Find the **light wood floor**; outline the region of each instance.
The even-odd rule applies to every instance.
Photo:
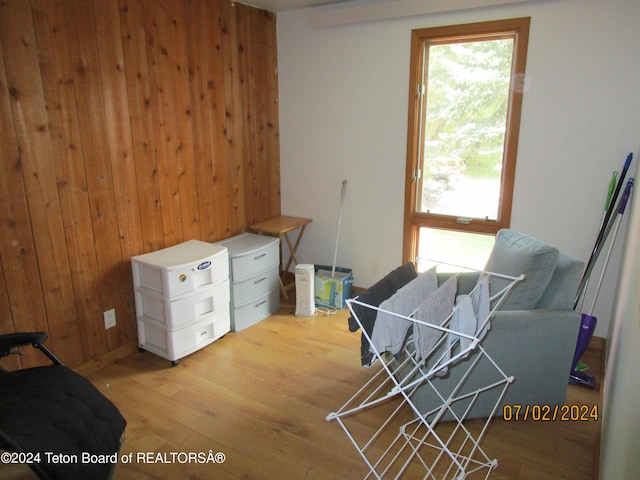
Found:
[[[120,409],[128,421],[127,436],[120,457],[131,455],[132,463],[119,463],[114,480],[143,479],[363,479],[368,471],[338,423],[325,421],[327,414],[339,408],[371,375],[371,370],[360,367],[359,352],[360,333],[350,333],[347,328],[347,310],[332,316],[295,318],[292,304],[284,304],[278,313],[241,332],[233,332],[206,348],[180,360],[179,365],[172,369],[170,362],[149,353],[138,353],[92,374],[90,378]],[[524,421],[512,422],[495,419],[481,445],[489,455],[498,459],[499,465],[489,478],[497,480],[591,479],[596,461],[600,423],[595,421],[543,422]],[[567,404],[600,404],[599,391],[569,385]],[[184,463],[188,453],[207,453],[225,454],[224,463]],[[591,350],[585,359],[600,381],[600,356]],[[164,451],[165,457],[155,456]]]

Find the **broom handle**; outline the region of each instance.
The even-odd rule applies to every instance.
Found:
[[[592,316],[601,287],[615,242],[620,225],[625,206],[631,193],[629,186],[625,190],[625,198],[624,196],[625,204],[621,205],[621,209],[615,221],[615,225],[607,253],[605,257],[602,269],[595,291],[594,295],[588,315]]]
[[[605,239],[605,231],[609,226],[609,222],[614,212],[616,207],[614,204],[617,200],[625,180],[626,175],[630,167],[633,157],[633,153],[629,153],[627,157],[621,173],[618,179],[618,182],[610,199],[609,206],[605,214],[601,229],[596,240],[592,254],[593,256],[601,246],[602,241]]]
[[[614,171],[608,186],[607,195],[604,208],[603,216],[601,222],[601,228],[605,221],[607,212],[610,206],[615,187],[616,187],[617,181],[618,172]],[[582,311],[582,306],[585,298],[585,294],[588,284],[589,279],[587,279],[581,295],[579,297],[579,305],[577,308],[578,311]]]
[[[341,226],[342,213],[342,209],[346,191],[347,180],[345,179],[342,183],[342,187],[340,205],[339,212],[338,223],[334,253],[332,267],[331,277],[335,277],[335,272],[337,257],[338,245]]]
[[[623,195],[616,208],[619,217],[623,215],[629,197],[634,184],[634,178],[630,178],[627,183]],[[589,260],[577,292],[582,292],[600,253],[601,249],[599,248]],[[615,222],[610,222],[604,232],[603,237],[605,241],[614,225]],[[574,310],[578,302],[579,298],[578,296],[574,305]]]
[[[624,183],[625,178],[633,158],[633,153],[629,153],[626,160],[617,184],[610,201],[609,207],[605,213],[605,216],[603,221],[594,246],[581,279],[578,292],[573,306],[575,310],[580,302],[580,298],[583,294],[596,258],[599,255],[602,241],[605,239],[612,227],[611,217],[616,207],[615,203]]]

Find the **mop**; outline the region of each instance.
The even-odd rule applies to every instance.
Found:
[[[316,290],[320,284],[319,292],[323,292],[318,295],[318,289],[316,292],[316,304],[320,298],[326,305],[319,306],[328,306],[335,310],[337,308],[345,308],[344,300],[348,297],[352,280],[350,269],[336,267],[338,249],[342,218],[342,213],[346,190],[347,180],[343,180],[342,185],[336,237],[333,259],[330,272],[327,266],[323,268],[319,267],[316,273]]]
[[[607,215],[610,210],[611,206],[616,200],[613,195],[617,185],[618,171],[614,171],[608,186],[603,216],[600,227],[601,229],[606,227],[605,222],[607,219]],[[588,287],[588,278],[581,292],[578,293],[579,303],[574,309],[578,311],[582,311],[585,298],[585,294]],[[579,371],[584,371],[588,369],[588,365],[579,360],[577,361],[572,371],[578,370]]]
[[[345,179],[342,183],[342,187],[340,204],[339,211],[337,230],[336,237],[332,267],[331,276],[334,277],[335,275],[336,264],[338,248],[339,238],[341,228],[342,214],[344,200],[346,189],[347,180]]]
[[[596,288],[589,312],[581,314],[581,324],[578,336],[577,344],[572,363],[572,369],[570,375],[570,383],[583,385],[591,388],[595,388],[595,378],[591,375],[587,374],[578,368],[579,360],[586,349],[594,332],[597,322],[597,318],[592,315],[607,268],[610,257],[626,206],[634,185],[634,178],[630,178],[627,183],[623,194],[617,208],[617,213],[615,221],[610,222],[604,231],[603,245],[612,228],[613,232],[611,242],[605,257],[601,273]],[[596,254],[593,262],[594,264],[598,254]],[[590,271],[586,272],[588,278]]]
[[[318,275],[329,276],[335,279],[336,275],[336,267],[339,239],[341,227],[343,205],[346,191],[347,180],[346,179],[342,181],[341,201],[340,202],[337,229],[335,245],[331,272],[324,270],[318,270]],[[347,275],[338,272],[338,277]]]

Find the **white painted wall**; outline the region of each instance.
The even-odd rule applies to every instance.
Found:
[[[298,251],[302,263],[332,264],[342,179],[348,180],[337,265],[353,268],[356,286],[368,287],[401,262],[410,42],[410,31],[415,28],[531,16],[527,75],[531,85],[524,98],[512,220],[512,227],[548,242],[573,255],[586,260],[590,254],[602,214],[606,186],[613,170],[620,170],[629,151],[637,155],[640,144],[640,97],[638,86],[640,74],[640,2],[634,0],[540,0],[514,4],[329,27],[313,28],[313,8],[278,14],[278,48],[280,109],[282,213],[313,218]],[[620,237],[594,313],[600,319],[595,335],[607,337],[622,249]]]
[[[602,427],[600,467],[599,479],[626,479],[637,478],[640,470],[640,457],[637,453],[637,446],[640,442],[640,416],[636,413],[640,400],[640,383],[636,367],[640,362],[640,273],[640,251],[637,247],[640,243],[640,195],[635,195],[631,207],[629,226],[624,247],[624,258],[611,327],[608,345],[607,367],[605,376]]]

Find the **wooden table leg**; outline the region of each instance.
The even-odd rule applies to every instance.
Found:
[[[282,234],[278,236],[279,240],[280,258],[280,268],[281,270],[278,276],[279,278],[280,288],[282,295],[286,301],[288,298],[287,290],[286,288],[283,281],[283,276],[284,272],[282,269],[282,260],[283,256],[282,247],[282,239],[283,235]],[[285,232],[284,237],[287,238]]]
[[[295,255],[296,253],[304,232],[307,226],[305,225],[301,227],[300,232],[294,246],[293,247],[287,233],[284,234],[285,239],[290,251],[290,257],[284,270],[287,271],[291,265],[292,261],[294,261],[294,264],[298,264],[298,261]]]

